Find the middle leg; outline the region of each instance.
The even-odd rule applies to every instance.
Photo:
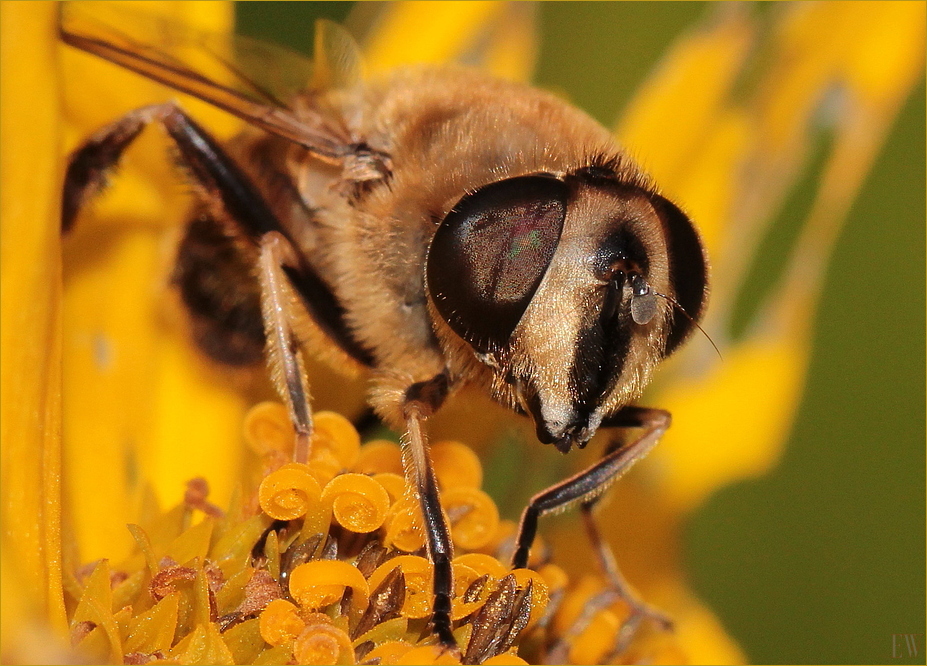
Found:
[[[298,314],[292,308],[298,307],[296,296],[283,269],[287,266],[298,268],[298,257],[292,245],[279,232],[269,232],[263,236],[260,243],[259,276],[262,312],[266,338],[266,357],[272,380],[279,394],[284,400],[296,433],[293,461],[306,464],[309,460],[312,429],[312,417],[309,405],[309,385],[302,352],[293,326]]]
[[[407,431],[403,459],[407,481],[417,492],[424,519],[427,550],[434,567],[434,604],[432,618],[433,632],[445,647],[456,648],[456,641],[451,630],[451,595],[453,588],[451,562],[453,558],[453,548],[449,528],[441,507],[437,483],[426,435],[422,427],[422,422],[442,405],[448,393],[448,376],[442,373],[427,381],[416,383],[407,390],[403,410],[407,426]]]

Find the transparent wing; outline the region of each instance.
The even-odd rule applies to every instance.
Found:
[[[336,23],[326,20],[318,20],[315,25],[314,66],[311,84],[311,89],[346,89],[359,85],[364,77],[364,63],[360,47],[350,33]]]
[[[298,143],[321,158],[341,163],[346,157],[356,157],[357,143],[343,123],[340,113],[305,101],[313,92],[360,85],[363,67],[359,49],[350,34],[336,24],[322,20],[316,27],[315,63],[299,54],[281,47],[240,36],[207,34],[162,18],[100,3],[61,3],[60,29],[62,41],[171,87],[199,98],[269,132]],[[301,94],[298,113],[292,103]],[[201,71],[220,72],[214,76],[204,76]]]

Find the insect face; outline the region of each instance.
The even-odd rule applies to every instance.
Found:
[[[656,364],[685,336],[691,324],[687,318],[675,319],[669,295],[697,315],[701,312],[706,269],[695,235],[685,236],[690,225],[676,208],[638,182],[618,178],[614,171],[592,166],[560,176],[542,174],[517,177],[487,185],[459,201],[437,231],[428,256],[427,281],[436,316],[447,325],[437,327],[446,345],[453,348],[455,337],[465,340],[488,372],[481,373],[497,399],[532,417],[540,440],[566,452],[574,445],[583,447],[605,419],[639,395]]]

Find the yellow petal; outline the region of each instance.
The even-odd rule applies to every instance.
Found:
[[[734,219],[733,211],[739,195],[738,179],[744,158],[750,147],[753,136],[751,118],[741,109],[724,109],[719,112],[711,127],[706,130],[704,141],[698,154],[692,157],[689,167],[679,177],[675,191],[687,214],[696,222],[712,265],[716,267],[724,265],[727,251],[737,251],[727,243]]]
[[[675,637],[684,652],[690,664],[747,664],[747,659],[740,648],[727,634],[719,621],[712,612],[695,599],[695,598],[680,586],[675,595],[681,602],[674,610],[674,619],[676,623]]]
[[[851,2],[845,11],[851,12],[858,29],[859,40],[841,65],[850,84],[863,100],[881,106],[889,105],[898,98],[899,91],[906,91],[924,68],[924,48],[927,7],[923,2]]]
[[[56,11],[54,4],[22,3],[3,7],[0,29],[3,111],[0,121],[0,182],[2,186],[2,245],[0,251],[3,326],[0,335],[0,390],[4,395],[0,416],[2,479],[0,486],[4,578],[16,577],[18,589],[32,596],[22,608],[48,618],[59,631],[66,631],[61,582],[60,499],[61,274],[59,233],[60,163],[58,152],[60,117],[57,94]],[[8,628],[31,618],[4,618],[4,637]]]
[[[790,426],[794,410],[799,402],[806,366],[806,357],[791,339],[774,339],[745,343],[726,353],[723,363],[701,380],[677,384],[660,393],[659,404],[672,406],[673,425],[652,455],[667,498],[683,513],[696,506],[710,493],[734,479],[761,474],[777,460]]]
[[[538,7],[535,3],[523,2],[507,2],[503,13],[496,22],[484,50],[482,65],[489,72],[498,77],[515,81],[529,81],[534,71],[539,48],[539,40],[537,22]]]
[[[753,41],[753,25],[745,12],[731,7],[712,25],[699,30],[679,41],[665,57],[657,72],[651,75],[630,104],[617,128],[618,138],[632,153],[640,158],[647,170],[670,196],[675,198],[679,180],[697,155],[707,130],[714,124]]]
[[[479,0],[467,1],[428,2],[421,0],[410,0],[390,4],[366,42],[364,51],[371,72],[389,71],[399,65],[417,62],[441,63],[454,60],[462,55],[472,42],[505,8],[505,3]]]
[[[913,54],[923,52],[924,32],[922,7],[914,13],[908,3],[871,6],[867,14],[851,2],[796,7],[784,15],[770,67],[760,80],[757,104],[728,114],[741,128],[725,150],[707,151],[699,170],[716,176],[728,173],[734,186],[716,202],[727,200],[727,212],[719,205],[714,211],[699,184],[711,189],[710,176],[691,175],[690,195],[707,216],[723,215],[722,248],[713,255],[716,285],[708,323],[729,318],[732,299],[762,235],[761,231],[794,183],[810,147],[808,137],[819,125],[817,105],[826,90],[844,77],[859,89],[859,95],[848,93],[831,119],[834,139],[818,181],[818,191],[786,265],[783,280],[758,310],[750,335],[733,348],[724,349],[724,361],[702,362],[703,376],[694,379],[690,375],[665,382],[654,402],[672,410],[675,423],[654,455],[659,473],[665,474],[666,490],[681,511],[689,511],[716,488],[738,479],[765,473],[779,458],[801,397],[808,360],[812,318],[833,244],[894,117],[924,65]],[[867,61],[875,44],[880,44],[893,71],[882,69],[876,86]],[[731,195],[763,202],[761,206],[730,206]],[[738,179],[737,166],[753,175]],[[794,103],[787,109],[781,107],[783,95]],[[828,32],[826,44],[820,45],[822,31]],[[679,371],[684,362],[669,366]]]
[[[148,131],[130,148],[110,190],[84,213],[65,242],[64,347],[64,430],[67,504],[83,559],[126,556],[132,543],[123,525],[135,520],[135,501],[147,479],[165,503],[172,503],[189,478],[202,475],[209,480],[217,503],[227,501],[240,459],[234,431],[243,405],[240,397],[191,348],[179,316],[164,303],[173,251],[163,229],[180,225],[185,220],[187,201],[182,178],[168,160],[165,139],[156,131]],[[62,45],[61,50],[69,124],[67,148],[71,149],[102,125],[137,107],[178,97],[173,91],[90,55]],[[232,20],[231,3],[144,3],[140,9],[207,30],[228,31]],[[100,3],[84,11],[101,11],[142,41],[157,42],[156,23],[135,19],[140,3]],[[225,137],[239,122],[200,102],[184,98],[182,103],[192,116]]]

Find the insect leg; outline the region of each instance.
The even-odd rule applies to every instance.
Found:
[[[308,461],[312,428],[311,411],[309,407],[308,379],[298,340],[293,329],[293,311],[297,298],[283,270],[285,266],[296,268],[299,260],[296,251],[283,235],[277,232],[268,232],[261,240],[258,278],[261,286],[261,303],[267,343],[266,352],[272,380],[287,407],[296,432],[294,461],[304,463]]]
[[[448,393],[448,375],[441,374],[428,381],[414,384],[406,393],[404,410],[407,426],[407,439],[403,458],[407,482],[416,488],[424,518],[428,554],[434,566],[434,603],[432,621],[433,631],[443,645],[456,649],[456,642],[451,631],[451,595],[453,583],[451,565],[453,550],[449,529],[441,507],[436,478],[431,459],[427,438],[421,423],[442,404]]]
[[[297,433],[295,459],[303,462],[307,459],[311,426],[311,414],[308,404],[308,385],[293,329],[296,294],[291,281],[302,277],[305,267],[289,241],[281,224],[250,180],[210,134],[198,125],[175,103],[166,103],[137,109],[98,131],[72,155],[65,178],[62,227],[66,230],[71,226],[81,205],[104,186],[106,173],[116,165],[125,149],[149,123],[156,122],[163,126],[176,146],[180,162],[189,172],[200,197],[214,219],[233,225],[244,239],[252,241],[259,250],[259,277],[269,365],[278,391],[287,405]]]
[[[565,508],[574,502],[589,502],[606,490],[611,483],[653,448],[670,425],[670,414],[662,410],[626,406],[601,427],[643,428],[644,432],[637,440],[624,446],[607,448],[605,454],[597,463],[535,495],[523,512],[517,534],[516,547],[512,562],[514,567],[519,568],[527,565],[529,551],[536,535],[538,520],[542,515]]]
[[[592,511],[600,496],[613,482],[653,448],[670,425],[671,417],[665,410],[627,406],[603,423],[601,427],[622,428],[639,428],[644,431],[636,440],[624,445],[616,439],[607,446],[602,458],[592,466],[534,496],[522,514],[516,541],[516,548],[513,558],[513,568],[527,567],[529,551],[536,535],[538,519],[545,514],[562,509],[576,502],[580,502],[585,526],[600,566],[616,598],[625,601],[631,609],[631,615],[622,628],[616,644],[616,653],[624,649],[643,618],[650,616],[665,628],[673,626],[670,620],[635,597],[620,571],[609,546],[602,537],[595,522]]]
[[[283,231],[279,222],[249,179],[209,133],[192,120],[176,103],[170,102],[136,109],[96,132],[71,155],[65,176],[63,199],[62,229],[67,232],[82,206],[105,186],[107,173],[116,166],[124,151],[149,123],[158,122],[165,128],[179,152],[179,160],[189,171],[201,197],[222,217],[237,225],[243,234],[256,242],[268,231]]]
[[[100,193],[106,185],[107,174],[118,162],[124,151],[152,119],[151,115],[157,107],[145,107],[131,112],[94,133],[90,138],[71,155],[65,175],[62,199],[62,232],[67,233],[72,228],[78,213],[85,203]]]
[[[660,611],[646,604],[634,594],[619,568],[611,548],[602,536],[592,511],[599,498],[595,498],[581,505],[581,512],[586,530],[596,556],[600,568],[616,597],[628,605],[630,614],[623,624],[616,639],[612,654],[619,655],[625,650],[643,619],[649,617],[665,630],[673,629],[673,621]]]

